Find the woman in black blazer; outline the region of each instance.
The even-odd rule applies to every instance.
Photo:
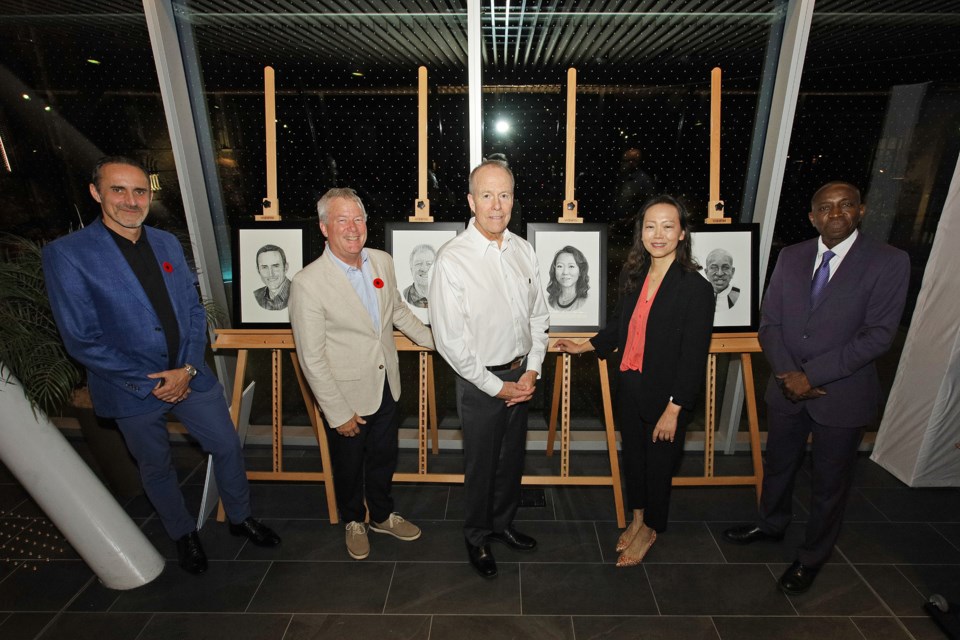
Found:
[[[692,257],[687,210],[682,203],[670,195],[660,195],[644,204],[635,227],[633,244],[620,277],[620,299],[606,326],[593,338],[582,343],[560,338],[555,345],[561,352],[580,353],[595,350],[602,359],[619,350],[622,359],[618,379],[615,419],[621,434],[623,464],[629,508],[633,510],[633,521],[617,540],[618,567],[635,566],[641,562],[658,535],[666,529],[672,478],[683,450],[685,432],[705,375],[705,366],[711,338],[714,310],[713,290],[709,282],[698,273],[700,267]]]

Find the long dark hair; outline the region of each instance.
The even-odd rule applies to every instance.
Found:
[[[571,255],[579,269],[579,273],[576,285],[576,294],[575,299],[582,298],[586,298],[589,290],[589,265],[583,253],[578,249],[569,245],[560,249],[555,255],[550,266],[549,279],[549,283],[546,289],[548,296],[548,302],[553,306],[557,305],[562,288],[556,276],[556,263],[560,255],[566,253]]]
[[[701,267],[692,257],[691,225],[687,208],[679,199],[667,194],[662,194],[651,198],[644,203],[637,216],[634,228],[633,242],[624,267],[625,278],[623,285],[623,292],[633,291],[641,285],[640,276],[647,268],[650,261],[650,256],[643,244],[642,233],[645,214],[651,207],[661,204],[666,204],[675,207],[679,214],[680,230],[684,233],[684,237],[679,242],[676,252],[676,260],[685,272],[697,272]]]

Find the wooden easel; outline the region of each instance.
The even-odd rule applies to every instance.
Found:
[[[250,349],[267,349],[271,351],[272,369],[271,381],[272,399],[272,467],[270,471],[247,471],[247,477],[252,480],[277,480],[319,481],[324,483],[329,517],[332,524],[336,524],[338,519],[329,447],[319,409],[307,384],[300,367],[291,330],[270,330],[217,329],[213,349],[236,349],[238,353],[232,396],[231,415],[235,428],[239,428],[239,409],[248,358]],[[322,472],[291,472],[283,470],[282,405],[282,360],[284,351],[288,351],[320,450]],[[224,515],[222,505],[218,511],[217,521],[223,521]]]

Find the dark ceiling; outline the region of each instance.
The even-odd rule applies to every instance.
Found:
[[[484,0],[481,5],[483,71],[485,84],[560,83],[567,67],[577,67],[588,83],[616,85],[658,85],[699,80],[714,65],[724,66],[730,86],[756,87],[772,26],[779,22],[783,3],[760,0],[572,0],[564,1]],[[327,86],[386,87],[413,83],[416,67],[424,65],[430,70],[432,83],[466,85],[467,41],[466,0],[367,0],[351,2],[336,0],[187,0],[176,9],[194,32],[208,90],[256,90],[260,74],[236,74],[235,69],[269,64],[294,69],[300,78]],[[808,89],[882,90],[892,84],[916,81],[957,82],[960,47],[960,0],[821,0],[816,5],[803,81]],[[38,61],[37,48],[49,59],[51,45],[64,59],[114,55],[127,49],[137,61],[150,51],[141,1],[129,0],[0,0],[1,61],[24,58],[31,66]],[[67,63],[64,70],[47,69],[48,79],[66,85],[78,80]]]

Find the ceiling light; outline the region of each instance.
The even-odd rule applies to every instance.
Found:
[[[96,65],[98,65],[102,63],[100,61],[96,59],[90,58],[85,61],[91,64]]]
[[[509,132],[511,127],[509,122],[501,119],[495,123],[495,129],[497,133],[501,134],[505,134]]]

